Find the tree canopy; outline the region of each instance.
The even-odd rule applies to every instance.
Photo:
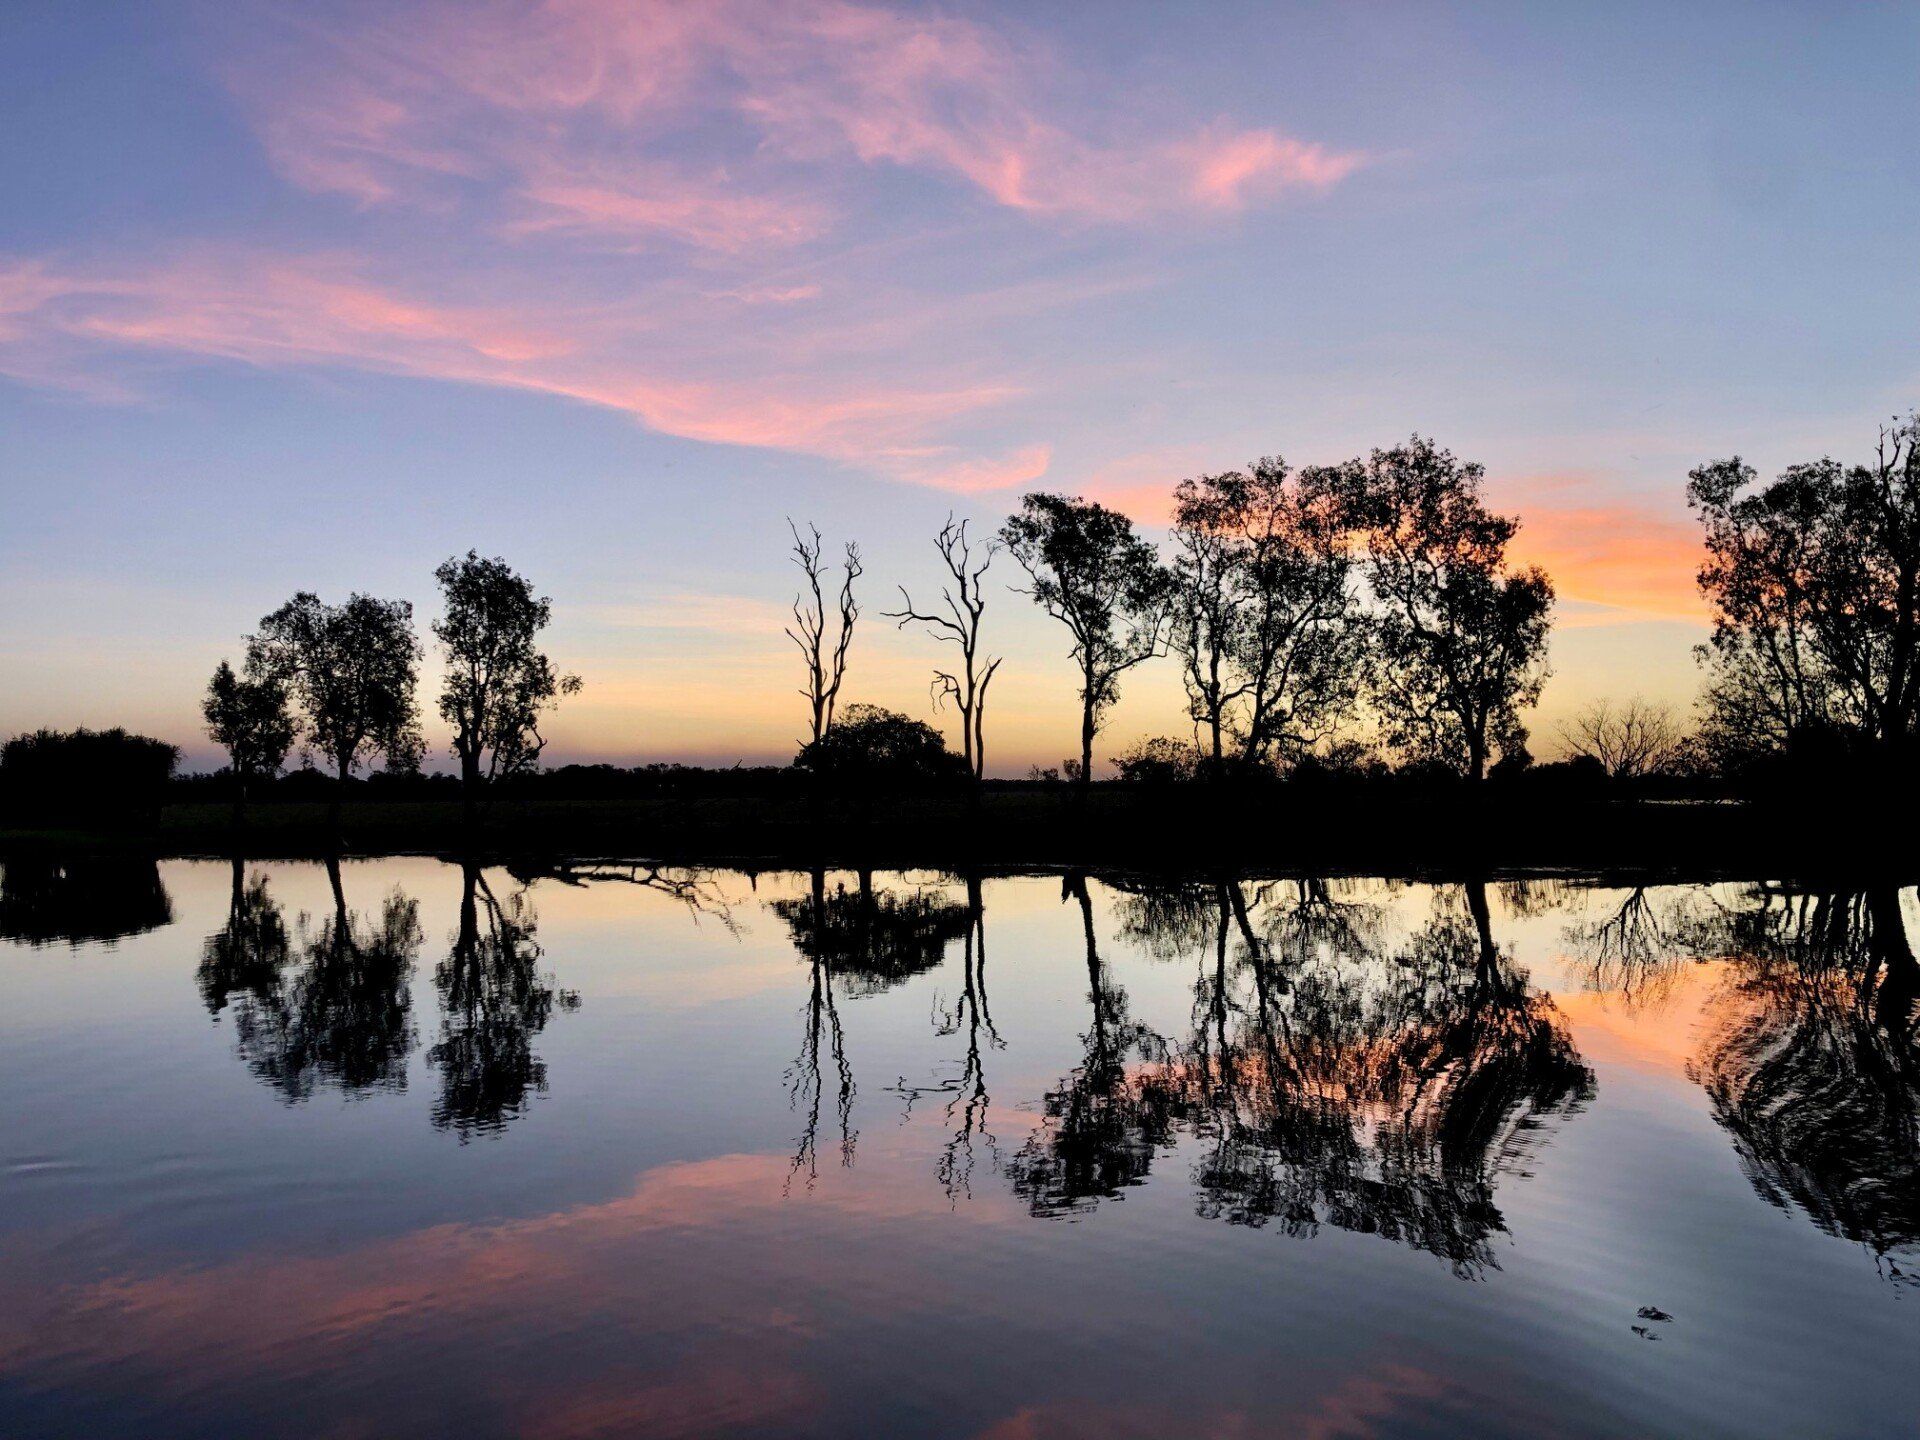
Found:
[[[1714,613],[1715,630],[1702,654],[1708,669],[1706,738],[1724,764],[1823,730],[1886,748],[1906,748],[1920,716],[1920,440],[1920,418],[1913,416],[1882,431],[1873,462],[1847,466],[1829,458],[1789,467],[1770,483],[1757,486],[1755,469],[1736,456],[1691,471],[1688,498],[1703,523],[1707,556],[1697,580]]]
[[[564,696],[579,691],[579,677],[557,674],[547,656],[537,648],[538,636],[551,619],[551,603],[501,558],[484,559],[471,550],[463,557],[450,558],[436,570],[446,609],[432,629],[447,653],[439,710],[454,732],[452,746],[468,786],[533,769],[546,742],[537,727],[542,713]]]
[[[1519,522],[1488,510],[1481,499],[1484,467],[1460,460],[1430,440],[1415,435],[1407,443],[1330,470],[1325,478],[1366,552],[1364,569],[1374,607],[1369,694],[1389,741],[1415,758],[1439,759],[1476,780],[1484,777],[1490,758],[1524,750],[1526,735],[1518,711],[1536,701],[1546,678],[1545,661],[1554,595],[1551,581],[1539,568],[1511,569],[1505,552]]]
[[[413,629],[411,604],[355,593],[342,605],[330,605],[303,591],[261,621],[258,632],[248,640],[248,677],[284,685],[300,705],[302,742],[328,759],[344,782],[358,765],[379,754],[390,770],[404,771],[416,768],[423,748],[415,696],[420,648]]]
[[[1032,492],[1023,498],[1021,510],[1006,522],[999,535],[1031,581],[1028,592],[1047,614],[1064,624],[1072,637],[1072,656],[1081,671],[1081,784],[1091,780],[1093,742],[1104,714],[1118,698],[1121,674],[1161,653],[1168,587],[1153,546],[1137,534],[1130,518],[1100,504],[1075,497]]]

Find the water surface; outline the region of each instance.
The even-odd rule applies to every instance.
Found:
[[[396,859],[323,864],[9,864],[0,900],[0,1435],[173,1436],[1882,1436],[1920,1428],[1920,1206],[1911,896],[1884,889],[1811,895],[1767,883],[1632,890],[1568,881],[1433,885],[1357,879],[1154,884],[1114,876],[734,873],[591,864],[532,874]]]

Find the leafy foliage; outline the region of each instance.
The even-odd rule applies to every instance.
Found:
[[[259,631],[248,640],[248,677],[284,685],[300,706],[302,742],[329,760],[342,780],[375,754],[383,756],[388,770],[407,771],[416,768],[423,748],[415,696],[420,648],[413,632],[411,604],[404,601],[387,601],[356,593],[340,606],[324,604],[311,592],[302,592],[260,622]]]
[[[470,783],[533,770],[545,743],[538,729],[539,717],[563,695],[578,693],[581,683],[577,676],[556,674],[548,657],[536,648],[539,634],[551,620],[551,604],[501,558],[483,559],[470,550],[464,558],[449,558],[435,572],[444,595],[445,613],[432,627],[447,654],[439,710],[453,730],[453,751],[460,760],[463,778]]]
[[[1547,675],[1545,660],[1554,594],[1550,579],[1538,568],[1510,570],[1505,552],[1519,522],[1487,511],[1480,496],[1485,470],[1416,435],[1406,444],[1336,468],[1324,476],[1366,549],[1365,573],[1376,609],[1371,639],[1370,696],[1389,741],[1413,758],[1442,760],[1476,780],[1484,776],[1490,758],[1526,744],[1518,710],[1536,702]]]

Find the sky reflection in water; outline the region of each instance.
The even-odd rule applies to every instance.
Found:
[[[1911,1433],[1920,1416],[1913,1352],[1920,1254],[1912,897],[1889,890],[1810,895],[1758,884],[1631,890],[1542,881],[1475,886],[1313,879],[1171,886],[1104,877],[738,874],[595,864],[525,874],[403,859],[322,864],[10,864],[0,889],[0,1092],[9,1100],[0,1177],[0,1434],[539,1435],[1869,1435]]]

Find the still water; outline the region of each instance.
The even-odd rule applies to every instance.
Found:
[[[1567,880],[1434,885],[1337,878],[1165,886],[1119,876],[737,873],[594,864],[523,874],[408,858],[340,864],[113,863],[8,866],[0,909],[0,1430],[3,1436],[956,1436],[1896,1436],[1920,1429],[1920,1170],[1912,896],[1888,890],[1811,894],[1767,883],[1629,890]]]

